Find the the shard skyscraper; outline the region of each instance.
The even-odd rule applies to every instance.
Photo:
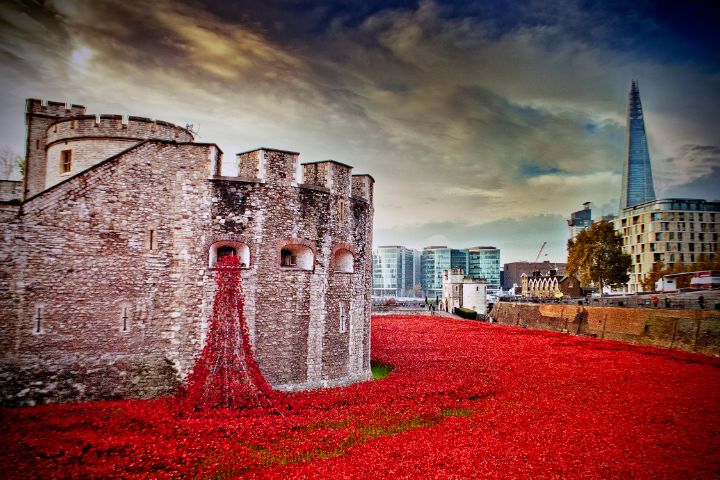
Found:
[[[638,85],[637,80],[632,80],[628,103],[628,113],[626,147],[626,153],[623,172],[623,180],[620,205],[620,210],[655,199],[655,194],[652,175],[651,164]]]

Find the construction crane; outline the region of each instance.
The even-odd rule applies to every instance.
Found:
[[[533,263],[537,263],[538,259],[539,259],[541,254],[547,243],[545,240],[540,248],[536,257]]]

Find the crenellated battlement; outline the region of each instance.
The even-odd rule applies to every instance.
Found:
[[[351,194],[353,197],[363,199],[373,205],[373,188],[375,181],[371,175],[367,174],[361,174],[359,175],[352,175],[352,190]]]
[[[37,114],[62,117],[67,116],[73,116],[84,115],[86,112],[86,107],[82,105],[68,104],[65,102],[49,101],[31,98],[26,100],[26,113],[31,114]]]
[[[236,154],[238,169],[238,176],[266,183],[288,186],[297,184],[297,169],[299,153],[290,151],[275,149],[266,147],[263,147],[243,152]]]
[[[332,193],[343,196],[350,196],[351,192],[351,177],[352,167],[334,160],[325,160],[323,161],[302,163],[303,181],[303,185],[316,186],[326,188]]]
[[[63,118],[49,125],[46,134],[46,146],[50,146],[56,142],[82,138],[119,138],[139,140],[153,139],[170,140],[175,140],[179,142],[192,142],[194,138],[193,134],[188,130],[168,122],[133,116],[125,117],[113,114],[102,114],[100,115],[82,115]]]
[[[345,197],[352,196],[372,203],[372,196],[374,180],[370,175],[352,175],[353,167],[335,160],[327,160],[301,163],[299,173],[297,161],[299,153],[263,147],[236,154],[238,170],[238,177],[246,180],[288,186],[292,185],[314,189]],[[300,172],[302,179],[298,178]]]

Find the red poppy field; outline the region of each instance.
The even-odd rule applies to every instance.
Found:
[[[166,400],[85,403],[2,409],[0,476],[11,478],[477,478],[714,478],[720,477],[720,359],[699,355],[454,319],[390,316],[373,318],[372,343],[373,359],[395,368],[386,378],[342,388],[292,394],[275,399],[275,408],[237,411],[218,409],[195,413],[181,412]]]

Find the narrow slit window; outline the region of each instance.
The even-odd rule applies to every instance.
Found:
[[[122,327],[122,331],[125,332],[128,330],[128,309],[127,307],[123,307],[123,312],[122,317],[123,323]]]
[[[343,333],[347,331],[347,317],[345,309],[345,306],[341,303],[339,306],[339,333]]]
[[[60,169],[61,173],[70,173],[72,166],[72,150],[62,150],[61,152],[60,165]]]
[[[151,250],[155,250],[157,246],[157,235],[155,230],[150,228],[149,233],[149,249]]]
[[[35,333],[39,333],[41,332],[42,320],[42,316],[43,312],[42,311],[42,307],[37,307],[36,320]]]
[[[338,203],[338,219],[340,223],[344,222],[345,218],[345,203],[343,200],[339,200]]]

